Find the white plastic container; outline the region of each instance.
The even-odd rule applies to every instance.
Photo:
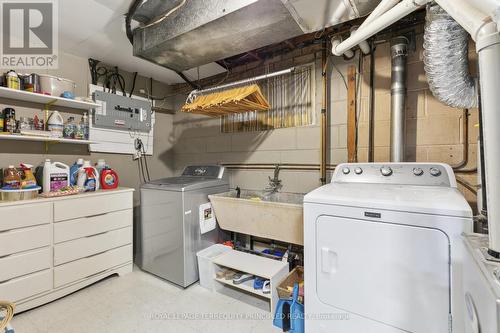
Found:
[[[199,281],[201,286],[207,289],[214,291],[215,289],[215,285],[214,281],[215,275],[215,264],[213,264],[213,259],[228,251],[232,250],[231,247],[220,244],[215,244],[205,249],[197,252],[198,265],[199,273]]]
[[[41,92],[45,93],[49,93],[50,95],[59,97],[62,93],[66,91],[70,92],[74,94],[76,86],[75,82],[67,79],[61,78],[54,76],[44,74],[40,74],[40,88]]]
[[[68,165],[58,162],[51,163],[51,159],[46,159],[43,168],[43,193],[54,192],[69,185],[69,181],[70,169]]]
[[[90,161],[86,160],[83,164],[78,170],[77,175],[77,186],[81,189],[85,191],[96,191],[99,189],[99,185],[100,181],[98,171],[96,168],[91,165]],[[86,169],[93,169],[94,178],[93,176],[91,182],[90,179]]]
[[[58,111],[53,111],[50,116],[47,122],[47,127],[50,132],[52,137],[60,138],[64,136],[63,135],[64,122],[62,117]]]

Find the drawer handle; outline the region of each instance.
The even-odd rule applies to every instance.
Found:
[[[102,251],[98,253],[87,256],[82,259],[86,259],[94,257],[105,253],[109,251],[110,250],[104,250],[106,251]]]
[[[92,218],[101,216],[109,214],[109,212],[104,212],[106,213],[102,213],[91,215],[85,217],[87,218]]]
[[[0,259],[3,259],[13,255],[14,254],[9,254],[1,256],[0,255]]]
[[[10,278],[12,279],[3,280],[5,281],[0,281],[0,284],[3,284],[8,282],[14,279],[15,278]]]
[[[106,232],[102,232],[97,234],[85,236],[86,238],[90,238],[102,235],[111,232],[109,231],[104,231]]]

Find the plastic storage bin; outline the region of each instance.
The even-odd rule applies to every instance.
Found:
[[[205,249],[197,252],[198,265],[199,273],[199,281],[201,286],[210,290],[214,291],[215,266],[212,261],[213,259],[226,252],[232,250],[231,247],[220,244],[215,244]]]

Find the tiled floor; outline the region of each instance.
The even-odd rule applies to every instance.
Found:
[[[267,310],[269,303],[227,288],[223,294],[209,291],[196,284],[184,290],[135,268],[133,272],[122,277],[112,277],[51,303],[15,316],[12,323],[16,333],[35,333],[42,332],[53,333],[142,332],[208,333],[213,332],[258,333],[281,332],[272,326],[271,313]],[[175,315],[179,319],[171,319]]]

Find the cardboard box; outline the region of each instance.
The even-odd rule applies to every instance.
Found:
[[[294,284],[298,283],[302,292],[299,292],[299,301],[300,303],[304,304],[304,295],[300,295],[303,291],[304,273],[304,268],[301,266],[297,266],[288,274],[286,278],[279,283],[276,289],[277,289],[278,295],[280,299],[287,299],[292,297],[293,290]]]

